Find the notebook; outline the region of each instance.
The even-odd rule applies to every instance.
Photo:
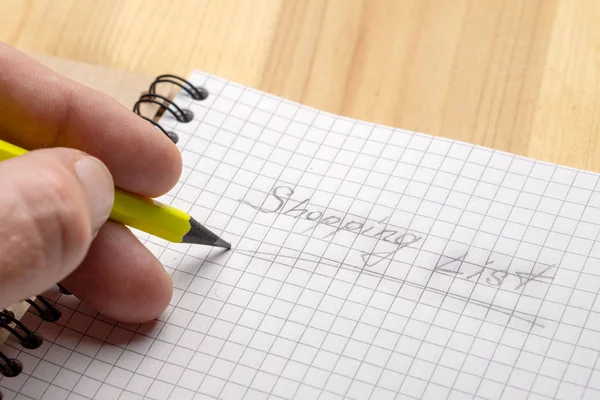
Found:
[[[51,288],[44,296],[62,315],[57,322],[44,321],[30,310],[21,321],[44,340],[38,348],[26,349],[11,335],[0,351],[23,364],[18,376],[0,378],[0,387],[6,399],[439,399],[600,399],[600,302],[597,297],[600,286],[600,191],[597,174],[421,133],[377,125],[323,112],[195,70],[187,80],[209,94],[202,100],[194,100],[186,90],[179,91],[157,124],[172,137],[182,154],[184,169],[178,185],[159,200],[183,209],[232,244],[231,250],[168,243],[135,231],[173,277],[175,289],[171,304],[158,320],[139,325],[121,324],[99,315],[72,296]],[[179,122],[176,106],[193,114],[191,122]]]

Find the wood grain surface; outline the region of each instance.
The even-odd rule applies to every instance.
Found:
[[[600,75],[600,0],[214,0],[210,1],[108,0],[68,0],[46,1],[0,0],[0,39],[20,49],[154,75],[167,72],[187,75],[195,68],[331,112],[383,124],[466,141],[574,167],[600,171],[600,136],[597,132],[600,119],[600,100],[598,82]]]

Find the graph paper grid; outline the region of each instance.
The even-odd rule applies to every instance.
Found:
[[[378,399],[486,399],[600,399],[600,192],[598,174],[556,165],[465,143],[332,115],[195,70],[188,80],[210,92],[205,100],[195,101],[182,91],[173,102],[193,112],[194,120],[180,124],[166,112],[159,123],[178,135],[184,166],[180,182],[160,200],[182,209],[233,244],[231,250],[168,243],[135,230],[136,234],[172,275],[175,288],[170,306],[157,321],[136,325],[118,323],[94,312],[71,296],[52,291],[47,294],[63,313],[58,323],[43,322],[31,312],[23,320],[45,338],[42,347],[30,351],[9,340],[1,350],[23,362],[24,372],[15,378],[0,378],[4,399],[225,399]]]

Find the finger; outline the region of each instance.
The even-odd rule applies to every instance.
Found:
[[[163,194],[175,185],[181,173],[182,165],[180,153],[173,143],[150,124],[114,100],[98,92],[62,77],[7,45],[0,43],[0,137],[22,147],[33,149],[62,146],[80,149],[102,160],[112,173],[116,186],[129,191],[153,197]]]
[[[0,309],[20,300],[30,297],[43,291],[72,272],[82,261],[94,235],[106,221],[112,208],[114,196],[114,184],[106,167],[98,160],[75,150],[57,149],[39,150],[0,163],[0,261]]]
[[[127,228],[122,225],[109,221],[102,228],[90,248],[87,256],[82,265],[63,281],[64,286],[88,306],[109,317],[122,322],[133,323],[142,323],[158,317],[166,308],[171,300],[173,287],[171,277],[166,272],[161,264],[139,240]]]

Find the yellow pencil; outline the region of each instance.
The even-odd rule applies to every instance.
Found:
[[[175,243],[183,243],[200,244],[218,247],[223,247],[228,249],[232,246],[196,221],[189,215],[182,211],[154,200],[141,197],[115,188],[115,196],[113,208],[110,215],[110,219],[139,230]],[[26,150],[4,141],[0,140],[0,161],[15,157],[27,153]]]

